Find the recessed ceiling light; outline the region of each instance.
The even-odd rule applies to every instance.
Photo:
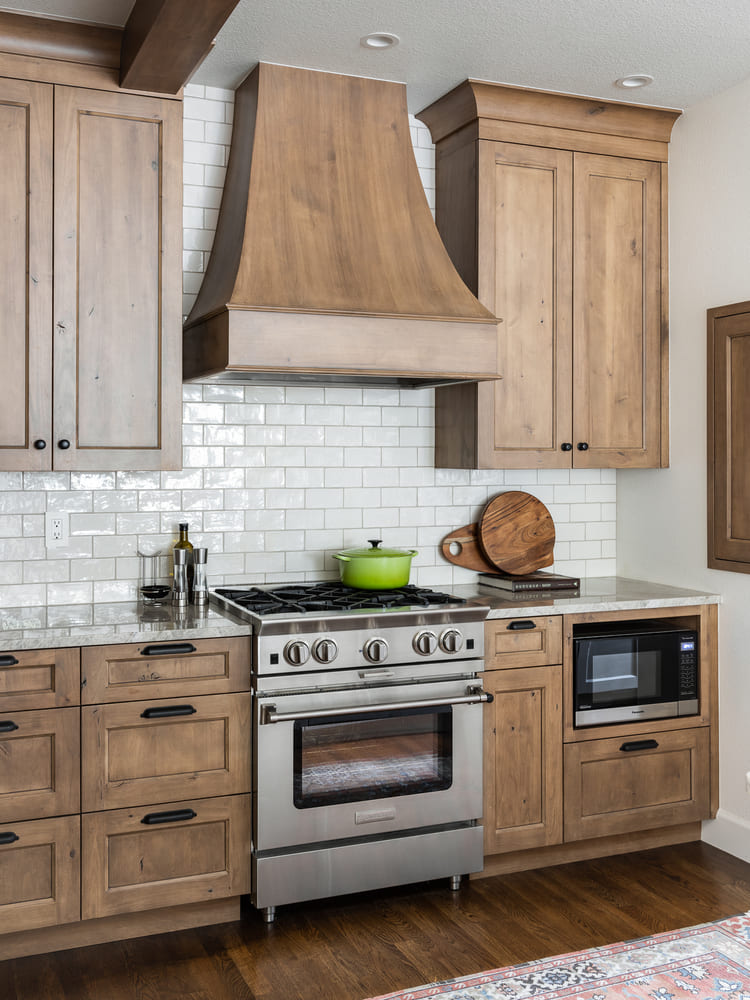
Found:
[[[398,36],[394,34],[386,32],[374,32],[362,37],[359,43],[364,47],[374,49],[384,49],[392,47],[398,44],[400,40]]]
[[[654,82],[654,77],[648,74],[633,74],[615,80],[615,85],[624,89],[640,88],[649,85]]]

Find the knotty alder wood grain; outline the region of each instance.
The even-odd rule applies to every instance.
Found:
[[[530,494],[520,491],[508,491],[492,498],[483,509],[478,528],[478,536],[481,549],[490,562],[505,572],[513,574],[529,573],[552,564],[555,535],[554,523],[545,505]]]
[[[189,997],[193,1000],[278,1000],[283,997],[311,1000],[357,1000],[421,984],[732,916],[750,908],[750,866],[702,842],[464,882],[459,893],[451,893],[442,881],[281,908],[275,926],[264,926],[259,914],[248,907],[241,922],[5,962],[0,967],[3,985],[12,1000],[132,1000],[136,997]]]

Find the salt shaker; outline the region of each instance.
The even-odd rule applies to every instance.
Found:
[[[172,594],[172,604],[182,607],[186,606],[189,602],[188,567],[188,559],[189,553],[187,549],[183,549],[173,548],[174,564],[174,574]]]
[[[193,550],[194,577],[193,582],[193,601],[195,605],[204,605],[208,603],[208,585],[206,573],[207,551],[206,547],[198,547]]]

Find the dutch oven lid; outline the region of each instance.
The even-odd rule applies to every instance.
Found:
[[[361,558],[381,558],[412,556],[417,555],[416,550],[408,550],[392,548],[379,548],[383,540],[368,540],[370,548],[353,548],[341,550],[340,554],[350,557]]]

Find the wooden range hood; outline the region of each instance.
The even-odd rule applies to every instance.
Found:
[[[472,295],[453,267],[434,224],[420,180],[412,148],[404,85],[400,84],[260,63],[237,90],[231,151],[215,241],[203,284],[184,329],[183,378],[203,381],[420,386],[497,378],[497,319]]]

